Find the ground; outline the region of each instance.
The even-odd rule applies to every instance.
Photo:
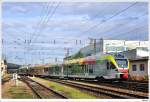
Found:
[[[3,85],[2,86],[2,98],[7,99],[32,99],[36,98],[36,97],[28,86],[24,83],[20,81],[18,81],[18,86],[15,85],[15,81],[13,80],[11,80],[7,82]]]
[[[80,90],[67,86],[54,82],[40,78],[31,77],[32,80],[33,78],[33,80],[38,82],[48,87],[50,87],[57,91],[60,91],[58,92],[62,93],[67,96],[71,99],[95,99],[97,98],[93,95],[91,95]]]

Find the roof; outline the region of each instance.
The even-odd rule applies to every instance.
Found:
[[[130,59],[131,62],[138,61],[148,61],[149,57],[140,57],[142,58]]]

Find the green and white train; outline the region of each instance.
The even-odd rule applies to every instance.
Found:
[[[87,56],[89,57],[75,59],[69,60],[65,60],[64,63],[60,64],[49,65],[45,66],[38,66],[27,68],[20,68],[17,72],[21,75],[30,75],[46,77],[64,78],[75,79],[95,79],[99,80],[104,79],[128,79],[129,62],[128,59],[123,56],[119,54],[96,54],[98,55]]]

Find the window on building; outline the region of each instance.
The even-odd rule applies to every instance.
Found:
[[[136,71],[136,65],[132,65],[132,71]]]
[[[140,71],[144,71],[145,66],[143,65],[145,64],[140,64]]]

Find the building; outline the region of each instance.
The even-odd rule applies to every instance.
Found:
[[[1,60],[1,76],[3,76],[6,72],[7,74],[7,69],[6,60]]]
[[[141,57],[143,58],[139,58],[130,60],[130,64],[129,68],[130,66],[129,73],[129,74],[132,80],[146,80],[147,82],[148,78],[148,57]]]
[[[128,41],[124,40],[109,40],[101,39],[96,42],[92,42],[94,43],[80,49],[80,51],[84,56],[88,56],[96,53],[108,53],[121,52],[126,51],[137,48],[138,47],[148,47],[148,41],[132,41],[126,40]]]
[[[150,42],[146,41],[137,41],[115,40],[110,40],[100,39],[99,41],[89,45],[82,48],[81,48],[79,52],[82,53],[84,57],[92,55],[98,53],[104,53],[102,54],[109,53],[120,53],[127,57],[128,58],[130,63],[129,74],[131,78],[131,79],[136,80],[147,80],[148,78],[148,55],[149,57],[148,44]]]
[[[122,52],[121,53],[128,58],[130,63],[129,66],[129,74],[131,79],[134,80],[148,80],[148,67],[149,53],[148,48],[144,47],[136,47],[138,48]]]
[[[138,59],[138,58],[147,57],[149,56],[149,52],[147,47],[138,47],[135,49],[133,49],[121,52],[120,53],[127,57],[129,60]]]

